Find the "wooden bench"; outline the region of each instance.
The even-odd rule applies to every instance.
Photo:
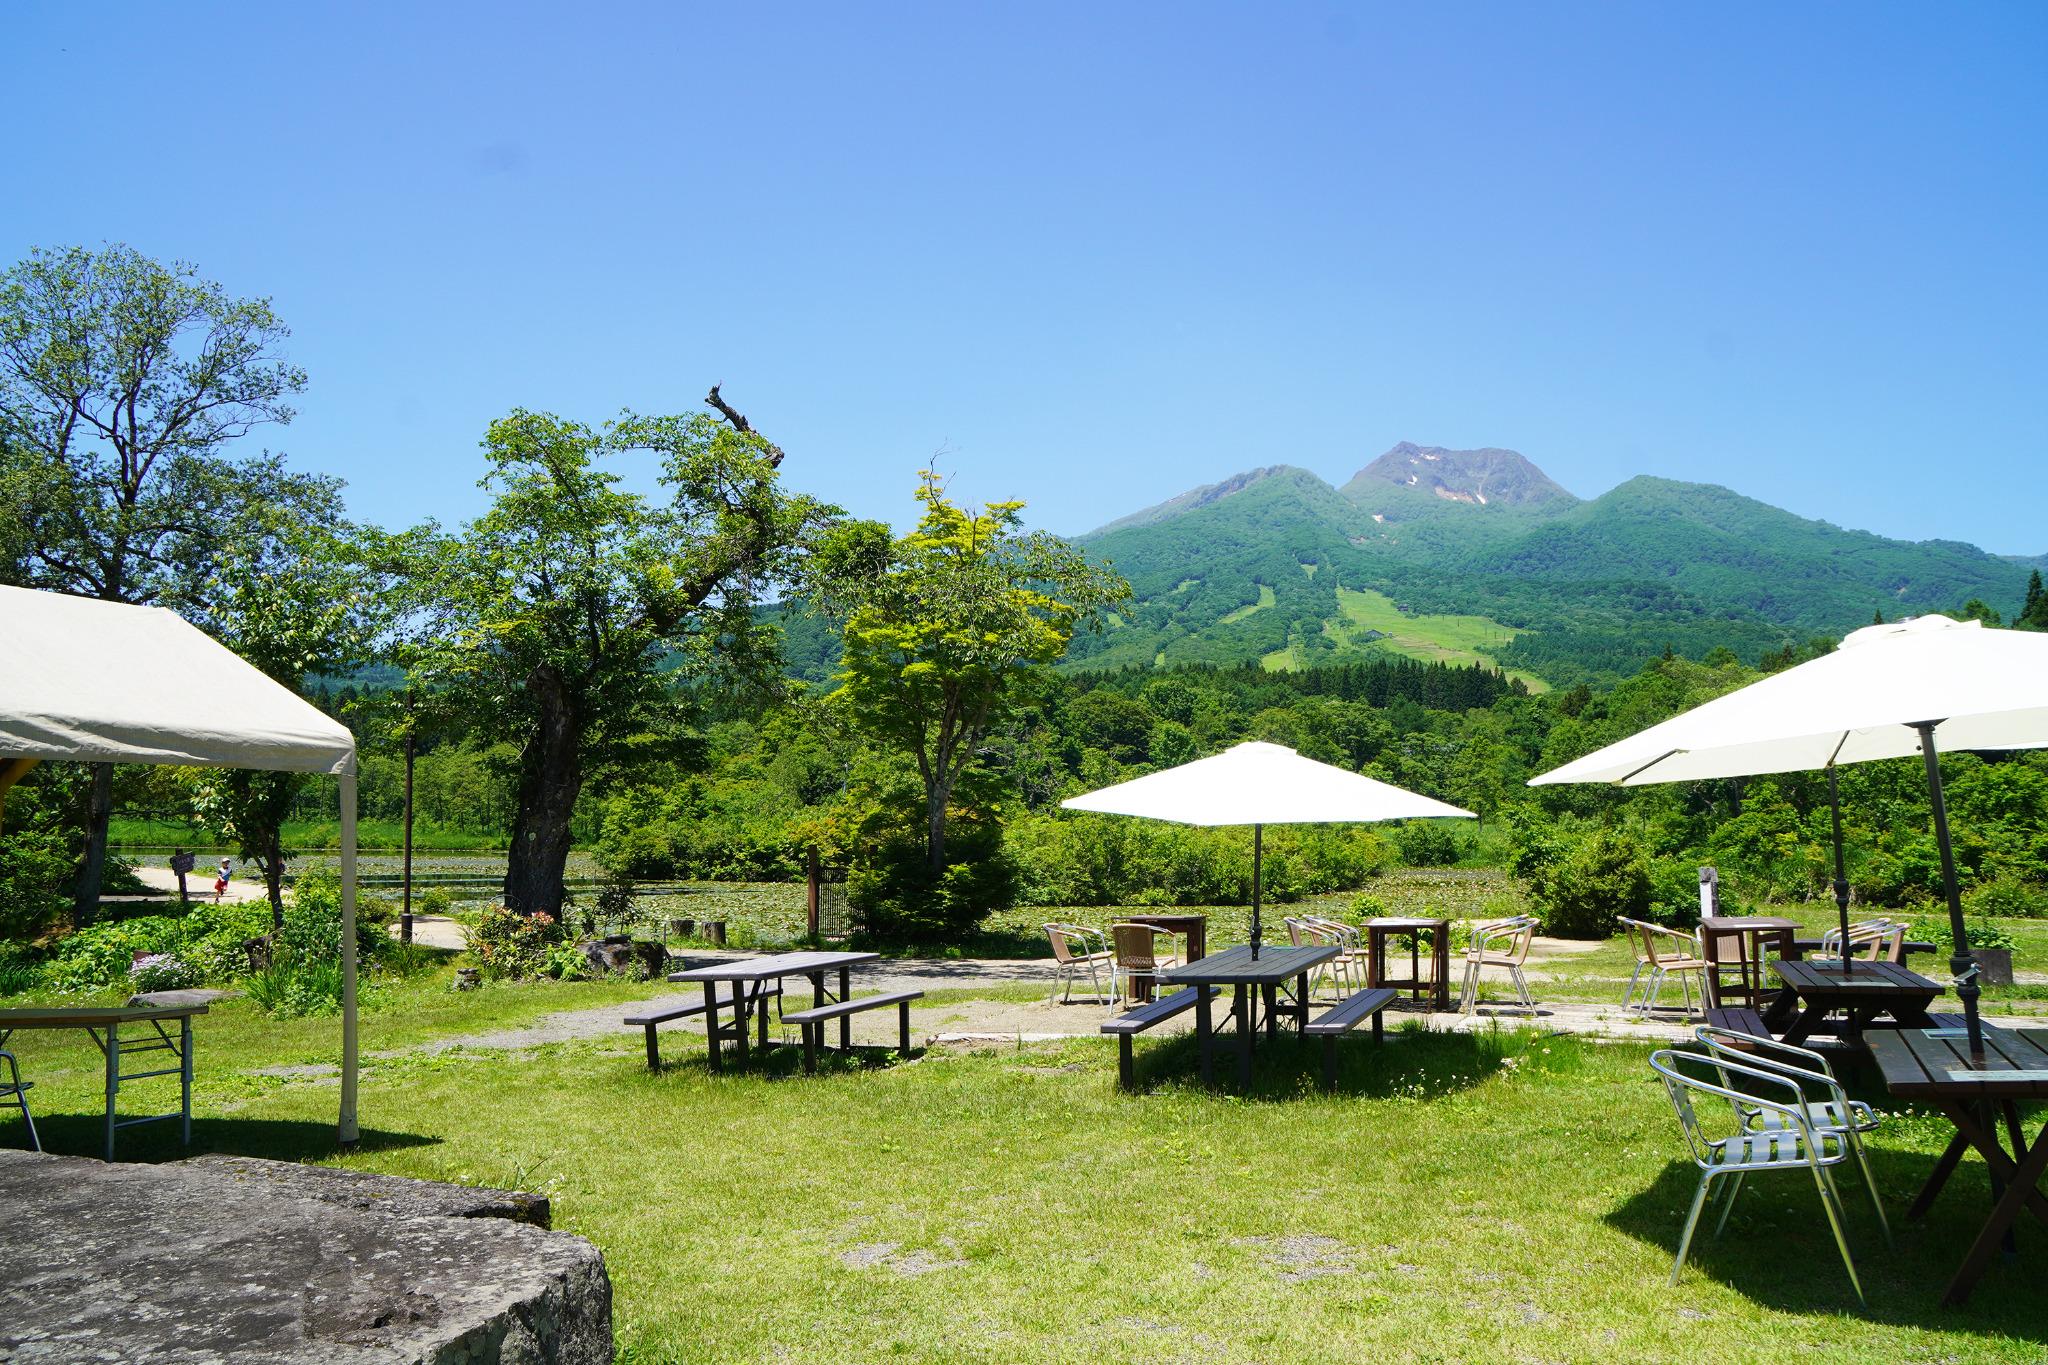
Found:
[[[679,997],[669,1001],[650,1002],[650,1007],[628,1016],[622,1021],[625,1026],[643,1028],[649,1069],[657,1072],[662,1068],[658,1047],[657,1026],[662,1023],[699,1016],[705,1012],[705,1002],[701,995],[692,997]],[[750,990],[744,998],[750,1000],[764,1000],[769,996],[781,996],[782,990],[780,982],[772,982],[761,990]],[[729,1007],[735,1002],[734,985],[721,983],[717,987],[717,1000],[721,1008]]]
[[[1119,1086],[1127,1091],[1135,1088],[1133,1036],[1198,1005],[1204,987],[1188,987],[1105,1021],[1100,1028],[1101,1033],[1117,1036],[1119,1041]]]
[[[823,1045],[823,1025],[833,1019],[843,1019],[860,1012],[896,1005],[899,1015],[899,1054],[906,1057],[911,1053],[909,1003],[923,996],[921,989],[881,994],[833,1003],[782,1015],[782,1022],[799,1024],[803,1038],[804,1070],[808,1073],[815,1072],[817,1050]]]
[[[1375,1041],[1383,1040],[1382,1010],[1399,995],[1395,989],[1382,987],[1357,992],[1344,999],[1304,1026],[1304,1036],[1320,1036],[1323,1040],[1323,1080],[1325,1088],[1335,1090],[1338,1038],[1370,1018]]]
[[[1713,1027],[1770,1040],[1774,1036],[1758,1010],[1745,1006],[1709,1008],[1706,1013],[1707,1022]]]

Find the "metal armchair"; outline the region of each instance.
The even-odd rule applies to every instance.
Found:
[[[1533,1012],[1535,1005],[1523,969],[1540,921],[1531,915],[1516,917],[1474,925],[1467,951],[1459,1007],[1461,1014],[1476,1009],[1479,1000],[1481,971],[1487,967],[1504,968],[1519,993],[1520,1004]]]
[[[1650,1064],[1666,1088],[1700,1178],[1681,1235],[1670,1281],[1677,1283],[1704,1206],[1716,1180],[1725,1180],[1713,1236],[1721,1233],[1742,1183],[1750,1173],[1806,1169],[1812,1174],[1832,1232],[1859,1303],[1865,1301],[1846,1238],[1846,1218],[1831,1170],[1848,1158],[1848,1143],[1841,1132],[1821,1126],[1800,1082],[1776,1070],[1719,1056],[1665,1049],[1652,1053]],[[1728,1102],[1734,1129],[1724,1137],[1710,1137],[1695,1107],[1695,1098]],[[1776,1125],[1765,1130],[1751,1127],[1752,1117],[1768,1114]],[[1732,1088],[1737,1080],[1748,1087],[1747,1091]]]
[[[8,1075],[6,1081],[0,1081],[0,1107],[11,1107],[18,1108],[26,1125],[29,1149],[38,1152],[42,1151],[25,1092],[35,1083],[21,1081],[18,1065],[13,1054],[0,1050],[0,1061],[4,1061]]]
[[[1075,978],[1084,971],[1089,977],[1093,993],[1107,1003],[1114,1005],[1114,956],[1101,932],[1084,926],[1054,922],[1043,926],[1051,943],[1055,964],[1055,988],[1065,984],[1060,1003],[1069,1001]],[[1099,972],[1111,971],[1110,989],[1105,991]]]

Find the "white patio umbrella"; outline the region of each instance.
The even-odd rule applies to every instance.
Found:
[[[1936,752],[2048,747],[2048,634],[1983,628],[1979,622],[1926,616],[1853,631],[1837,651],[1758,681],[1530,780],[1533,785],[1599,781],[1626,786],[1821,769],[1828,771],[1834,830],[1835,892],[1846,942],[1848,889],[1844,871],[1835,769],[1842,764],[1921,754],[1924,761],[1955,946],[1951,964],[1969,1024],[1972,1050],[1981,1048],[1973,967],[1961,909]]]
[[[1065,809],[1136,816],[1199,826],[1251,825],[1254,829],[1254,874],[1251,934],[1254,957],[1261,945],[1261,890],[1263,825],[1272,824],[1373,822],[1416,817],[1473,817],[1473,813],[1337,767],[1306,758],[1286,746],[1257,741],[1238,744],[1225,752],[1062,801]]]

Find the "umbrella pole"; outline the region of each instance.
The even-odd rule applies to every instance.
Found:
[[[1964,1006],[1969,1046],[1972,1054],[1981,1055],[1983,1048],[1978,1006],[1977,968],[1971,951],[1960,901],[1937,753],[1933,733],[1938,721],[1916,722],[1911,726],[1919,732],[1953,938],[1950,966],[1955,979],[1955,989]]]
[[[1844,851],[1839,804],[1837,770],[1831,762],[1827,768],[1831,815],[1834,865],[1833,893],[1837,904],[1841,938],[1842,967],[1845,975],[1853,974],[1853,957],[1849,937],[1849,887],[1845,874]]]
[[[1254,877],[1252,893],[1251,940],[1252,955],[1255,961],[1259,955],[1262,935],[1261,920],[1262,831],[1262,824],[1254,824]]]

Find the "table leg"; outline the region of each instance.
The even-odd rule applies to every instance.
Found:
[[[1214,1059],[1212,1011],[1212,988],[1202,985],[1198,990],[1196,1009],[1196,1029],[1201,1081],[1205,1087],[1212,1086],[1214,1078]]]
[[[843,1002],[850,998],[850,968],[841,966],[838,971],[839,1000]],[[851,1051],[850,1028],[850,1016],[842,1015],[839,1020],[840,1046],[842,1051]]]
[[[1820,1024],[1824,1022],[1830,1008],[1825,1002],[1816,1002],[1808,1005],[1791,1027],[1783,1036],[1782,1041],[1792,1045],[1801,1045]]]
[[[749,1061],[749,1028],[751,1021],[749,1013],[752,1003],[746,988],[747,983],[735,981],[734,986],[734,1036],[737,1065],[744,1071]]]
[[[1306,1030],[1309,1020],[1310,1009],[1309,992],[1309,975],[1305,973],[1298,978],[1298,997],[1296,1011],[1298,1033]]]
[[[1248,1091],[1252,1083],[1255,1022],[1253,1011],[1254,987],[1242,986],[1236,990],[1234,1002],[1239,1036],[1239,1089]]]
[[[1278,988],[1276,984],[1266,984],[1262,989],[1266,1031],[1269,1039],[1278,1037]]]
[[[823,972],[814,972],[809,975],[813,988],[813,1008],[822,1008],[826,1002],[825,989],[825,978]]]
[[[755,991],[755,1004],[758,1022],[758,1045],[764,1053],[768,1047],[767,982],[757,983]]]
[[[709,1067],[714,1072],[721,1070],[723,1065],[721,1047],[717,987],[715,982],[707,980],[703,984],[706,1017]]]
[[[1908,1211],[1907,1218],[1915,1220],[1924,1217],[1970,1146],[1968,1139],[1958,1132],[1951,1140]]]
[[[189,1147],[191,1140],[191,1099],[194,1070],[193,1053],[193,1032],[190,1015],[181,1019],[181,1093],[182,1111],[181,1144]]]
[[[1984,1134],[1983,1140],[1971,1139],[1990,1162],[1995,1151],[2000,1159],[1992,1165],[2005,1167],[2006,1188],[1946,1290],[1942,1301],[1945,1306],[1965,1303],[2022,1207],[2033,1207],[2038,1216],[2048,1217],[2038,1206],[2047,1202],[2037,1189],[2048,1164],[2048,1124],[2023,1161],[2015,1164],[2006,1159],[1993,1134]]]
[[[103,1140],[104,1160],[109,1163],[114,1161],[119,1071],[119,1024],[110,1020],[105,1029],[105,1059],[104,1090],[105,1106]]]

